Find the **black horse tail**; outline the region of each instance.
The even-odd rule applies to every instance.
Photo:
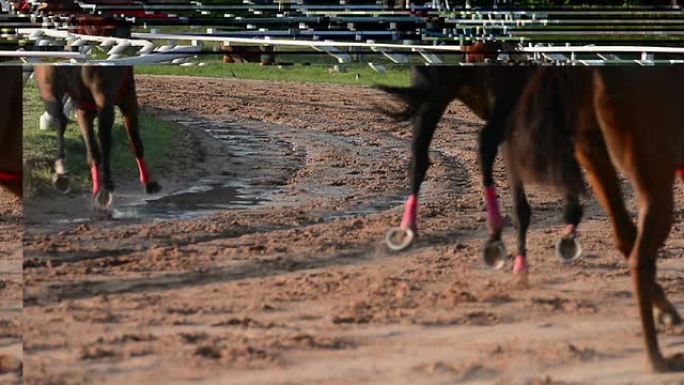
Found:
[[[582,82],[582,75],[566,68],[545,68],[539,70],[531,79],[522,95],[515,114],[512,119],[507,141],[511,171],[524,181],[552,186],[565,193],[581,194],[585,192],[585,184],[581,169],[575,156],[575,142],[579,121],[577,112],[581,88],[572,82]]]
[[[410,87],[397,87],[381,85],[375,85],[374,88],[385,92],[407,105],[404,109],[399,111],[389,109],[382,105],[376,104],[375,108],[380,112],[396,121],[406,121],[411,119],[417,114],[420,107],[428,98],[431,92],[424,87],[415,85]]]

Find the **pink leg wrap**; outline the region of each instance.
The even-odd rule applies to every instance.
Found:
[[[488,225],[491,231],[500,231],[503,227],[503,219],[501,216],[497,199],[496,188],[494,185],[485,188],[485,195],[487,207],[487,217]]]
[[[151,178],[148,171],[145,160],[142,158],[136,158],[139,171],[140,178],[140,182],[144,185],[146,186],[151,182]]]
[[[575,225],[571,224],[568,224],[565,229],[564,231],[564,235],[570,235],[575,233],[576,229]]]
[[[14,182],[21,181],[22,177],[21,173],[8,172],[4,172],[0,171],[0,181],[5,182]]]
[[[99,192],[101,183],[100,175],[98,167],[96,165],[92,165],[91,168],[92,179],[93,185],[93,195],[97,194]]]
[[[400,228],[404,230],[408,229],[417,230],[417,219],[416,221],[417,214],[417,210],[418,200],[417,196],[412,194],[408,198],[406,201],[404,213],[400,227]]]
[[[529,271],[529,267],[526,260],[526,257],[521,255],[517,255],[515,259],[513,270],[514,273],[525,272]]]

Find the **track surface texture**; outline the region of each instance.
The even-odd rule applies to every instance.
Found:
[[[23,228],[21,200],[0,187],[0,384],[22,384],[22,294],[23,290],[22,283],[22,236]]]
[[[509,264],[504,272],[485,268],[479,254],[486,234],[484,205],[477,162],[477,133],[482,123],[460,103],[453,102],[438,129],[431,153],[432,166],[422,192],[419,210],[419,239],[409,251],[392,255],[383,247],[384,232],[399,223],[408,186],[407,174],[410,127],[392,122],[372,110],[372,103],[391,101],[373,89],[344,86],[149,76],[136,79],[141,106],[178,122],[188,121],[188,146],[180,146],[168,169],[159,175],[167,193],[204,180],[241,180],[250,191],[264,191],[253,203],[192,218],[55,221],[55,217],[88,217],[87,197],[38,196],[26,203],[24,329],[25,379],[27,384],[414,384],[684,384],[682,374],[649,375],[626,264],[612,245],[610,221],[592,198],[586,197],[586,217],[579,230],[586,257],[568,266],[553,256],[553,246],[562,229],[562,202],[556,194],[541,188],[529,189],[533,215],[529,238],[530,286],[522,289],[513,283]],[[684,243],[682,239],[684,191],[676,185],[677,209],[673,231],[659,261],[659,279],[680,311],[684,311]],[[684,327],[662,327],[660,343],[667,354],[684,349]],[[504,212],[510,212],[511,202],[500,160],[496,176]],[[229,141],[255,137],[264,145],[247,149]],[[509,250],[514,250],[514,232],[508,219],[505,240]],[[123,183],[117,193],[135,198],[140,191]]]

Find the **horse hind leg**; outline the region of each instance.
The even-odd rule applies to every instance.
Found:
[[[68,172],[66,165],[64,146],[64,135],[68,123],[68,119],[63,112],[63,105],[58,97],[52,94],[52,97],[44,100],[44,106],[47,113],[41,117],[41,127],[49,122],[53,123],[56,127],[57,135],[57,158],[54,163],[54,167],[55,173],[53,174],[52,181],[55,188],[62,193],[66,194],[71,190]]]
[[[571,262],[581,257],[582,253],[581,245],[577,239],[578,226],[581,220],[583,213],[583,209],[579,200],[578,194],[572,193],[566,193],[566,202],[564,212],[564,219],[566,226],[561,237],[556,244],[556,255],[565,262]]]
[[[479,158],[483,181],[487,213],[487,224],[489,235],[483,251],[485,263],[496,268],[503,268],[505,261],[506,253],[504,244],[501,239],[504,223],[499,207],[495,183],[493,177],[493,168],[500,145],[504,137],[506,115],[504,102],[496,105],[494,112],[480,133],[479,142]],[[510,170],[510,162],[508,146],[505,146],[505,158]],[[512,179],[514,185],[521,182]]]

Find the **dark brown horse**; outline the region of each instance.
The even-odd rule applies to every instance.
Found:
[[[54,66],[42,65],[35,67],[35,76],[46,110],[57,124],[58,142],[58,158],[55,163],[55,186],[64,193],[69,189],[68,176],[65,164],[64,144],[63,137],[68,121],[64,115],[62,102],[66,93],[71,97],[77,107],[77,118],[85,144],[88,162],[91,169],[93,188],[93,196],[98,204],[105,207],[110,204],[114,187],[110,166],[111,150],[111,132],[114,121],[114,108],[118,106],[122,114],[130,145],[138,164],[140,180],[148,194],[160,191],[159,185],[152,179],[144,159],[144,149],[139,133],[138,108],[132,68],[128,66]],[[94,118],[98,119],[97,139],[95,135]]]
[[[18,196],[22,195],[22,113],[22,95],[23,83],[21,66],[0,66],[0,76],[3,80],[3,90],[0,94],[0,154],[0,185]]]
[[[476,66],[462,67],[433,66],[414,68],[411,88],[378,87],[404,100],[408,106],[406,110],[400,113],[387,112],[398,120],[412,119],[413,125],[410,171],[411,194],[407,200],[403,219],[399,228],[391,230],[386,239],[390,248],[398,250],[410,246],[417,228],[417,208],[419,191],[429,165],[428,151],[436,127],[449,103],[458,98],[487,123],[480,132],[480,163],[488,213],[489,239],[485,248],[485,260],[490,264],[502,267],[505,255],[501,235],[503,227],[503,220],[499,210],[493,174],[493,166],[499,147],[503,142],[516,105],[535,68],[526,66]],[[515,220],[518,234],[518,247],[513,270],[518,276],[525,277],[527,273],[526,233],[529,226],[531,213],[522,182],[512,174],[510,181],[513,194]],[[566,231],[556,248],[560,256],[567,260],[576,259],[580,254],[579,244],[575,242],[576,230],[583,214],[577,192],[566,195],[567,201],[565,212]],[[404,240],[396,245],[392,239],[403,234]]]
[[[649,363],[655,372],[684,371],[684,359],[682,355],[665,358],[659,348],[655,329],[654,308],[658,319],[667,323],[681,323],[681,318],[656,280],[656,253],[667,238],[672,224],[673,204],[673,185],[676,175],[684,176],[684,109],[679,102],[684,83],[684,67],[637,68],[633,67],[611,67],[598,69],[574,68],[546,68],[536,73],[521,98],[519,114],[508,138],[513,160],[511,171],[524,180],[551,183],[566,191],[578,189],[576,170],[580,165],[587,171],[591,185],[599,201],[612,219],[616,246],[628,260],[640,314]],[[634,186],[639,201],[639,216],[636,226],[625,207],[616,168],[621,169]]]

